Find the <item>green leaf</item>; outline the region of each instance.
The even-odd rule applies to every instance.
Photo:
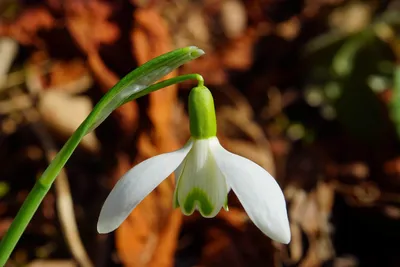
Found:
[[[204,51],[194,46],[184,47],[186,48],[177,49],[171,52],[164,54],[149,61],[134,70],[121,79],[117,84],[113,86],[107,94],[100,101],[95,107],[90,117],[90,123],[85,131],[86,134],[93,130],[107,118],[113,111],[126,102],[126,99],[130,99],[134,96],[142,91],[149,86],[182,65],[204,54]]]

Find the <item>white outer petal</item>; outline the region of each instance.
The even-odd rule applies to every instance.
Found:
[[[226,178],[228,184],[231,186],[250,218],[259,229],[273,240],[286,244],[290,242],[291,236],[290,229],[284,196],[282,191],[275,179],[264,169],[255,163],[243,157],[234,154],[226,150],[219,144],[217,139],[213,144],[211,148],[215,156],[215,159],[219,167]]]
[[[119,227],[121,223],[125,220],[134,208],[153,190],[166,178],[175,170],[184,159],[192,147],[193,141],[190,139],[183,148],[172,152],[159,155],[146,160],[137,165],[126,173],[117,183],[108,196],[101,210],[97,226],[98,233],[107,233],[112,231]]]

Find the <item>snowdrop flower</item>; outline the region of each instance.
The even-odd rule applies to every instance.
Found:
[[[274,240],[286,244],[290,242],[290,231],[285,201],[283,193],[275,179],[264,169],[250,160],[229,152],[221,146],[216,136],[216,118],[213,98],[210,91],[202,85],[192,89],[189,96],[189,112],[191,137],[184,147],[176,151],[159,155],[144,161],[130,170],[120,179],[111,192],[105,202],[100,213],[97,228],[99,233],[107,233],[116,229],[139,203],[166,178],[175,171],[176,183],[173,202],[174,207],[180,207],[184,215],[190,215],[197,209],[203,217],[212,218],[223,208],[228,211],[227,198],[228,192],[232,189],[242,204],[249,217],[262,232]]]

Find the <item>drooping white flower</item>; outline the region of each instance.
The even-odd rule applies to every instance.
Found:
[[[220,144],[216,136],[216,122],[214,104],[211,93],[204,85],[192,89],[189,98],[189,109],[191,137],[184,147],[176,151],[159,155],[144,161],[133,168],[122,177],[115,186],[104,203],[100,215],[97,228],[99,233],[107,233],[116,229],[139,203],[166,178],[175,171],[176,183],[173,203],[174,207],[180,207],[184,215],[190,215],[197,209],[203,217],[211,218],[217,215],[221,208],[228,210],[227,200],[228,192],[232,189],[242,204],[249,217],[262,232],[274,240],[285,244],[289,243],[291,237],[285,201],[283,193],[275,179],[265,170],[254,162],[225,150]]]

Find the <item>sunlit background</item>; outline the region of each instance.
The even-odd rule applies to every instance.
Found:
[[[159,55],[179,47],[195,45],[205,50],[206,55],[184,66],[169,76],[191,73],[201,73],[215,98],[218,123],[218,136],[226,149],[255,161],[269,171],[278,181],[286,194],[293,241],[288,246],[274,243],[252,224],[232,192],[229,197],[230,212],[222,211],[215,219],[205,219],[197,214],[187,217],[172,208],[173,176],[164,182],[136,208],[120,228],[108,235],[97,235],[96,225],[101,206],[118,178],[135,164],[154,155],[179,148],[189,137],[187,99],[189,91],[196,84],[188,82],[164,89],[118,108],[95,132],[85,137],[46,197],[9,260],[8,266],[53,267],[174,267],[357,267],[400,267],[400,77],[400,1],[288,0],[103,0],[0,0],[0,237],[4,235],[34,183],[63,144],[89,113],[95,103],[122,77],[136,67]]]

